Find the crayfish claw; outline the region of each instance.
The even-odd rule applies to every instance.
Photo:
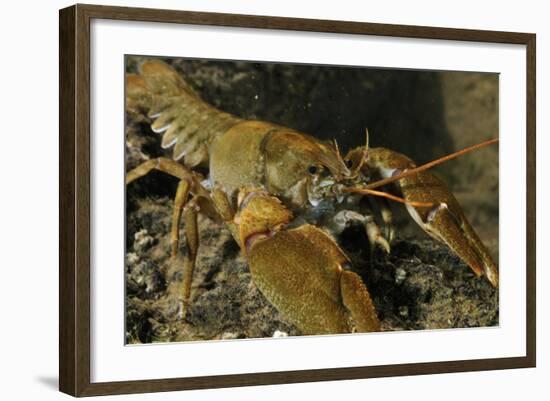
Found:
[[[343,271],[340,279],[342,299],[345,306],[351,313],[355,321],[355,330],[358,332],[373,332],[380,331],[380,323],[370,296],[364,284],[358,275],[350,271]]]
[[[429,173],[422,172],[414,179],[407,178],[407,183],[402,185],[402,190],[406,198],[431,202],[435,205],[430,208],[407,205],[407,209],[415,221],[432,237],[444,243],[472,269],[476,276],[485,275],[494,288],[498,286],[498,269],[489,252],[466,218],[458,202],[446,187],[441,180]]]
[[[283,315],[287,319],[294,324],[305,334],[324,334],[347,333],[354,331],[378,331],[380,327],[369,293],[358,275],[344,268],[350,263],[348,258],[333,240],[322,230],[310,225],[304,225],[294,229],[280,231],[271,237],[255,243],[248,253],[248,259],[253,280],[262,293]]]
[[[294,324],[305,334],[323,334],[348,333],[354,331],[378,331],[380,326],[369,294],[360,277],[346,268],[351,261],[328,233],[314,226],[305,224],[289,229],[287,224],[292,216],[277,198],[258,190],[241,189],[239,196],[239,211],[234,220],[234,224],[238,227],[241,248],[248,260],[252,277],[257,287],[270,303],[277,308],[286,319]]]
[[[485,275],[489,281],[494,287],[498,287],[498,270],[489,253],[473,229],[459,210],[456,214],[445,205],[435,213],[432,222],[429,223],[429,229],[433,232],[435,237],[439,237],[440,240],[445,243],[463,260],[467,263],[477,276]]]
[[[442,180],[427,171],[423,170],[396,180],[394,184],[401,193],[408,212],[418,225],[432,237],[444,243],[468,265],[478,277],[484,274],[494,287],[498,287],[498,269],[490,254],[466,218],[459,203]],[[388,179],[397,174],[416,167],[413,161],[402,154],[383,148],[374,148],[369,151],[369,167],[377,170],[384,179]]]

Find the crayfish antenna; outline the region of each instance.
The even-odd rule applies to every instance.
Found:
[[[418,173],[432,168],[438,165],[480,148],[494,144],[498,142],[500,138],[494,138],[472,146],[439,158],[415,168],[407,169],[400,173],[392,176],[372,183],[366,186],[365,189],[374,189],[389,184]]]
[[[435,203],[431,202],[413,201],[388,193],[382,191],[378,191],[362,187],[352,187],[348,188],[343,188],[342,191],[345,192],[381,197],[395,201],[401,203],[415,207],[433,207]]]

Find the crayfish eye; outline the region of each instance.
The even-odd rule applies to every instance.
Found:
[[[347,168],[351,168],[353,165],[353,164],[352,160],[349,159],[345,161],[346,166]]]
[[[318,171],[318,167],[314,165],[312,165],[308,167],[308,172],[313,175],[317,173]]]

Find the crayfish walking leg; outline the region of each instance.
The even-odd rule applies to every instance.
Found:
[[[204,204],[208,202],[208,192],[200,185],[201,176],[173,160],[162,158],[157,158],[143,163],[128,173],[126,177],[126,185],[154,170],[161,171],[179,179],[174,204],[170,237],[171,243],[171,255],[174,260],[178,257],[180,240],[179,229],[183,215],[186,240],[187,252],[184,258],[184,267],[182,303],[182,317],[184,318],[188,307],[193,273],[196,261],[199,244],[197,218],[201,198]]]

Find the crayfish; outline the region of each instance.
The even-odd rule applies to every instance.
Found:
[[[162,136],[162,148],[173,149],[172,158],[162,157],[146,161],[126,174],[127,185],[155,169],[175,177],[179,180],[175,196],[170,237],[172,257],[177,257],[180,247],[180,224],[183,219],[186,248],[183,270],[183,316],[189,305],[193,272],[200,244],[197,219],[199,213],[226,225],[247,261],[253,281],[263,295],[284,317],[306,334],[341,333],[380,331],[380,323],[368,290],[360,277],[350,269],[351,261],[336,240],[350,222],[362,224],[371,245],[390,253],[394,233],[389,200],[403,203],[413,220],[430,236],[445,244],[479,276],[484,276],[494,287],[498,287],[498,268],[465,216],[458,202],[443,182],[428,170],[436,165],[470,151],[497,142],[490,140],[420,166],[404,155],[388,149],[369,147],[367,131],[365,144],[342,155],[336,141],[323,141],[313,136],[269,122],[243,119],[220,110],[205,102],[173,68],[159,60],[149,60],[142,63],[138,74],[126,74],[126,110],[142,114],[152,121],[151,129]],[[371,209],[363,201],[366,196],[378,203],[384,225],[380,229]]]

